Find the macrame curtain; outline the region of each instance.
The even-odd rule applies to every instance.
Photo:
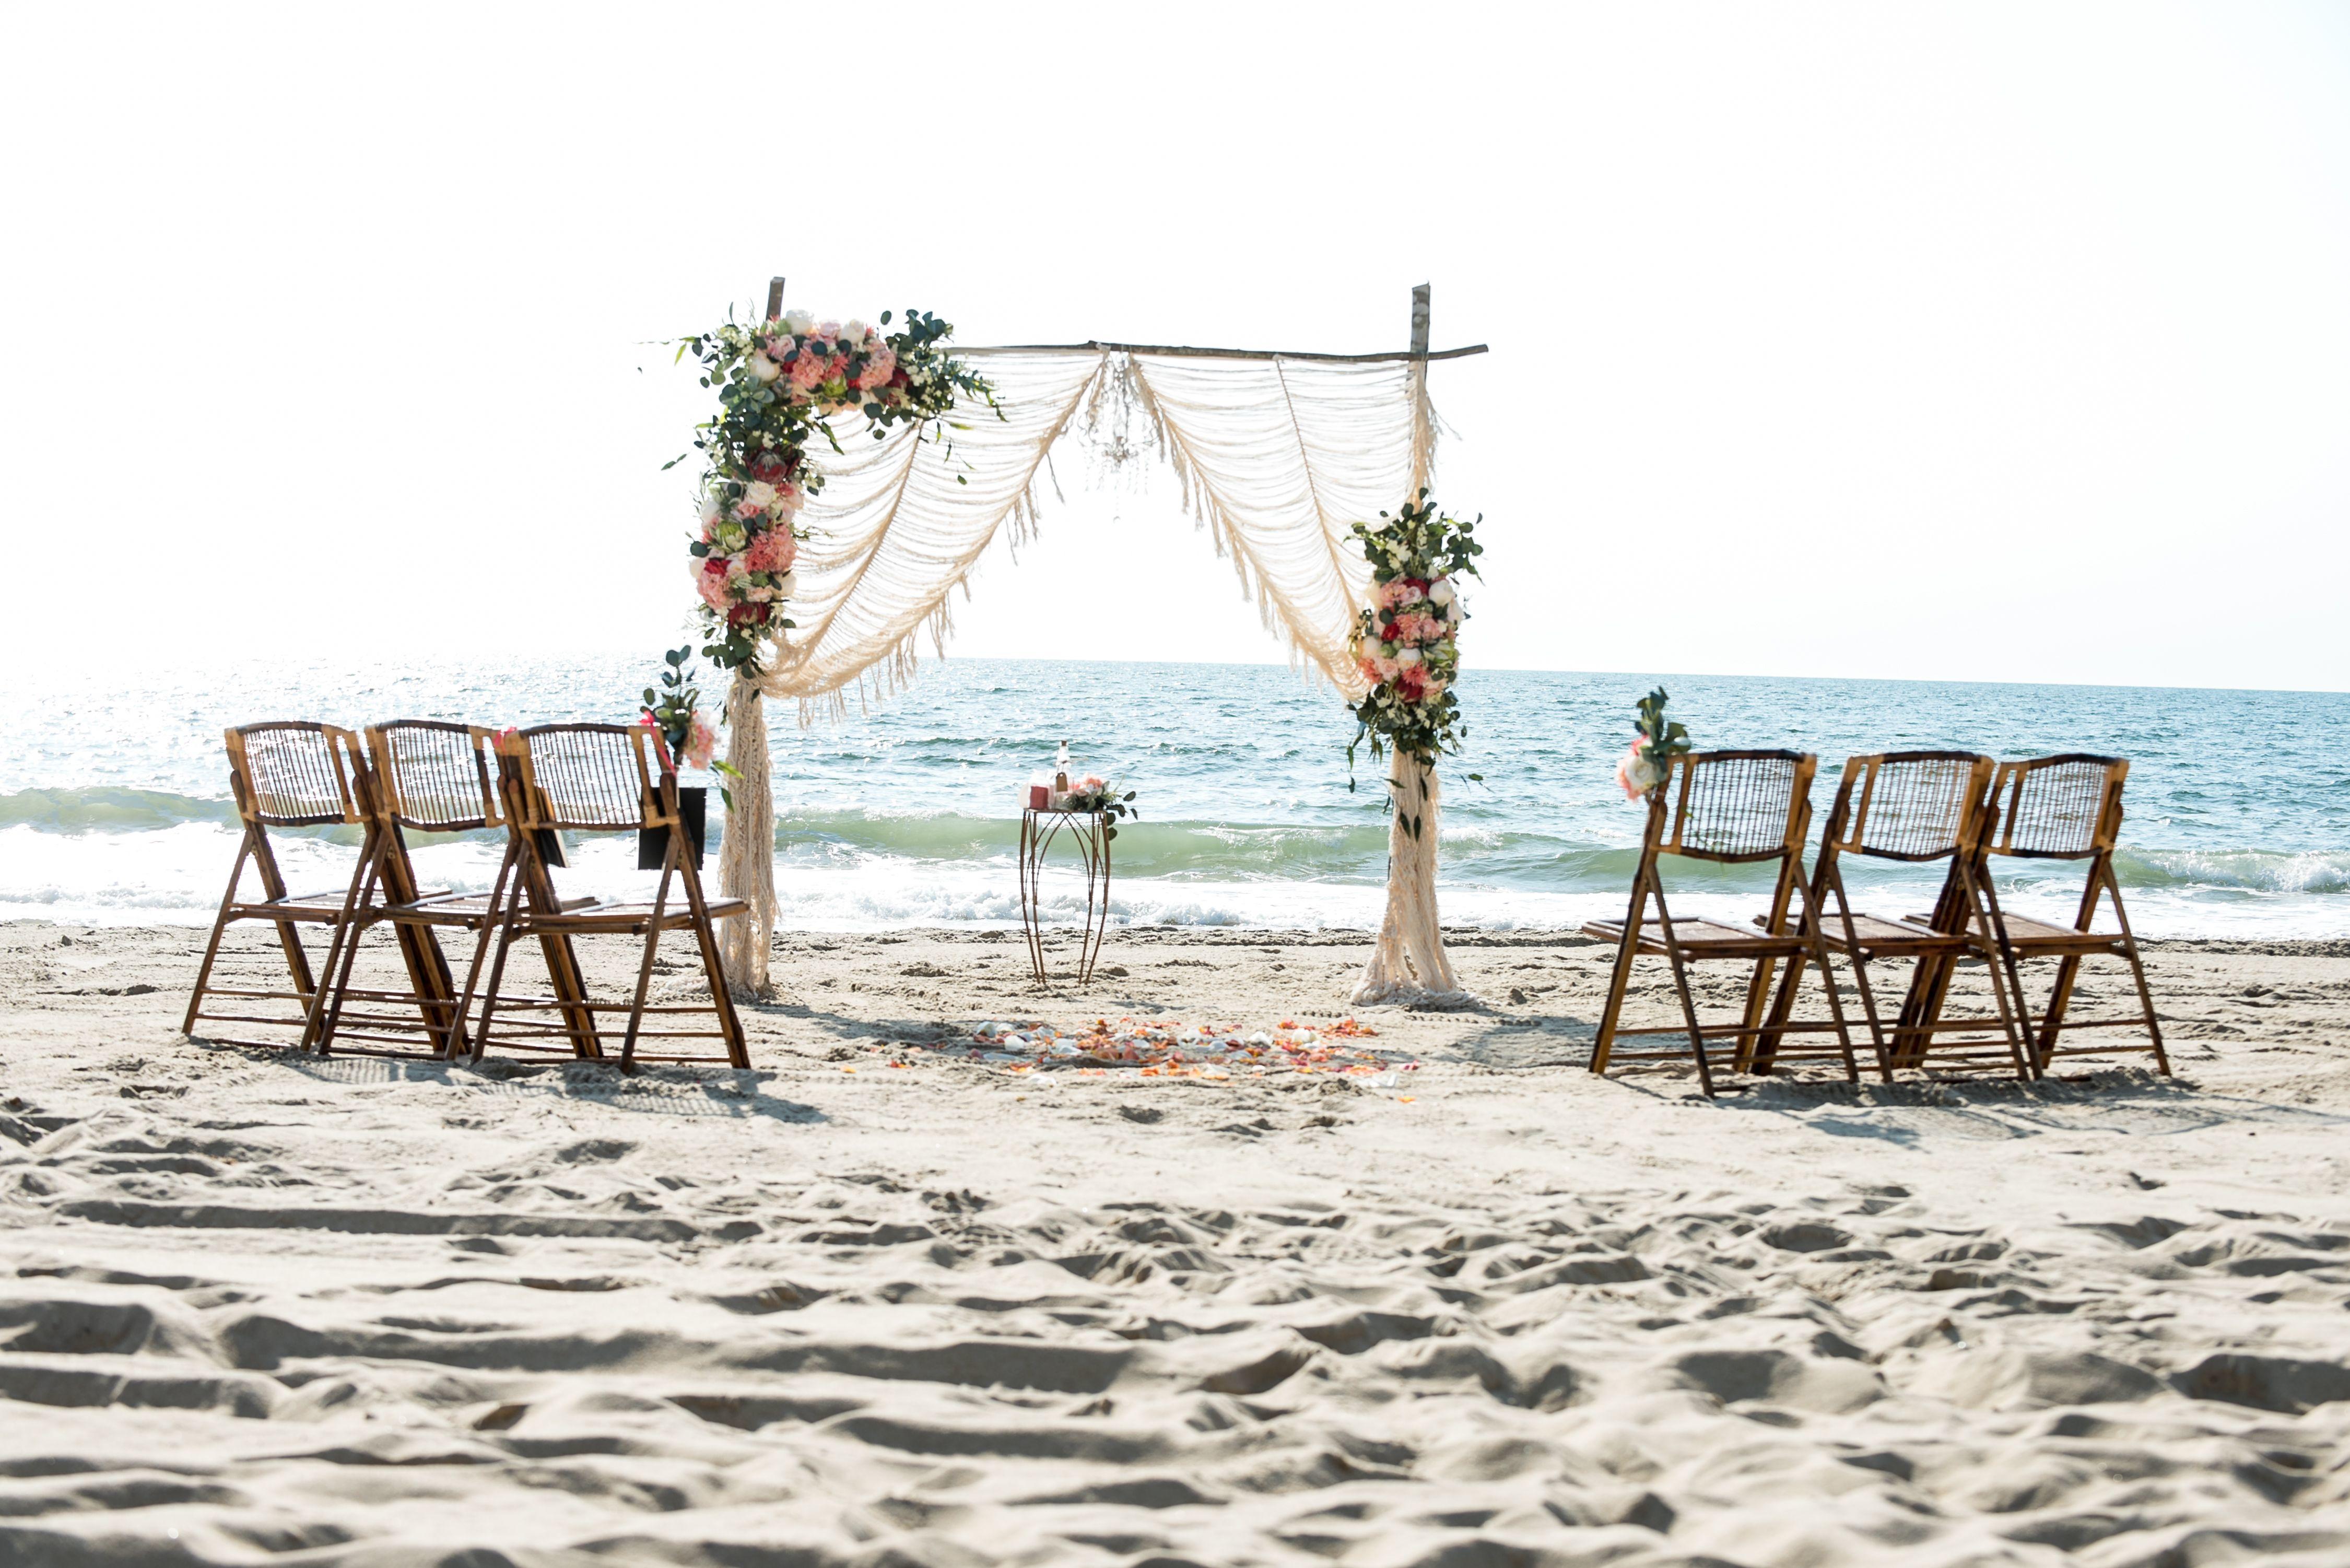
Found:
[[[799,518],[812,535],[799,553],[792,630],[765,671],[743,673],[729,699],[730,763],[742,774],[721,852],[722,889],[751,903],[752,919],[727,922],[723,945],[728,977],[745,991],[764,992],[774,922],[772,795],[761,696],[797,700],[804,723],[884,696],[912,678],[921,640],[942,655],[951,625],[950,597],[1004,529],[1018,542],[1034,530],[1048,452],[1073,432],[1114,462],[1154,451],[1174,467],[1186,507],[1205,527],[1292,656],[1355,701],[1367,690],[1347,650],[1357,610],[1368,602],[1369,567],[1350,544],[1350,525],[1409,500],[1431,474],[1436,424],[1425,389],[1426,359],[1394,358],[1364,361],[1200,355],[1086,346],[1072,349],[961,349],[994,384],[998,407],[961,406],[941,438],[901,427],[875,441],[854,418],[835,421],[839,455],[817,448],[826,486]],[[1432,773],[1399,762],[1393,786],[1421,813],[1421,836],[1394,831],[1387,919],[1357,1001],[1381,1001],[1455,992],[1434,922],[1435,795]]]

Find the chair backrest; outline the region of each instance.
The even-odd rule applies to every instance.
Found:
[[[1662,853],[1726,863],[1751,862],[1800,854],[1808,822],[1808,789],[1816,766],[1816,756],[1788,750],[1691,753],[1674,758],[1662,787],[1670,820],[1657,847]]]
[[[2108,852],[2115,846],[2122,816],[2122,792],[2129,766],[2127,760],[2077,753],[2000,763],[1991,794],[1999,821],[1982,846],[1987,853],[2028,857],[2079,859]]]
[[[658,732],[649,725],[577,723],[542,726],[506,732],[499,741],[502,752],[520,771],[519,826],[530,830],[617,831],[677,824],[672,805],[674,771]]]
[[[493,731],[449,722],[410,720],[369,726],[365,733],[380,808],[402,826],[428,832],[451,832],[502,826],[504,821],[489,756],[495,743]]]
[[[1912,862],[1939,859],[1971,847],[1981,829],[1980,813],[1997,765],[1992,758],[1970,753],[1918,751],[1850,757],[1845,765],[1836,799],[1823,834],[1823,850]]]
[[[352,785],[359,757],[358,738],[349,732],[314,721],[264,722],[228,729],[224,736],[240,795],[239,811],[249,822],[274,826],[297,826],[362,822]]]

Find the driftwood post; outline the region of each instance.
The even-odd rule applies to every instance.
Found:
[[[1391,819],[1387,905],[1377,945],[1352,996],[1357,1004],[1388,1002],[1464,1002],[1442,944],[1435,889],[1440,791],[1434,768],[1397,752],[1390,758]],[[1426,380],[1430,329],[1430,286],[1424,284],[1412,290],[1409,376],[1417,421],[1426,418]],[[1405,500],[1414,499],[1428,482],[1429,441],[1416,438],[1411,480]]]
[[[720,846],[719,865],[721,895],[743,898],[749,909],[744,918],[720,925],[721,962],[729,989],[740,999],[763,998],[772,993],[769,965],[777,907],[774,883],[774,815],[769,751],[762,696],[746,668],[736,670],[725,704],[729,733],[727,763],[735,772]],[[769,280],[764,321],[781,317],[785,278],[777,275]]]

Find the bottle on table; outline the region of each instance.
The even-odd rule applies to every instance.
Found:
[[[1065,739],[1059,744],[1056,759],[1054,789],[1055,794],[1055,809],[1063,809],[1071,786],[1068,742]]]

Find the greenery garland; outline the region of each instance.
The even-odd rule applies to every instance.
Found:
[[[693,444],[704,454],[699,535],[689,546],[706,641],[702,652],[724,670],[754,664],[770,640],[795,625],[786,611],[797,586],[793,565],[805,533],[794,520],[825,479],[806,462],[806,449],[816,436],[839,452],[827,415],[860,412],[876,441],[900,424],[929,424],[939,437],[959,397],[995,406],[992,385],[943,347],[953,327],[933,315],[914,309],[896,331],[886,331],[895,313],[884,311],[879,326],[816,320],[798,310],[753,327],[733,323],[681,341],[676,358],[693,353],[702,368],[701,385],[718,391],[719,411],[697,429]]]

